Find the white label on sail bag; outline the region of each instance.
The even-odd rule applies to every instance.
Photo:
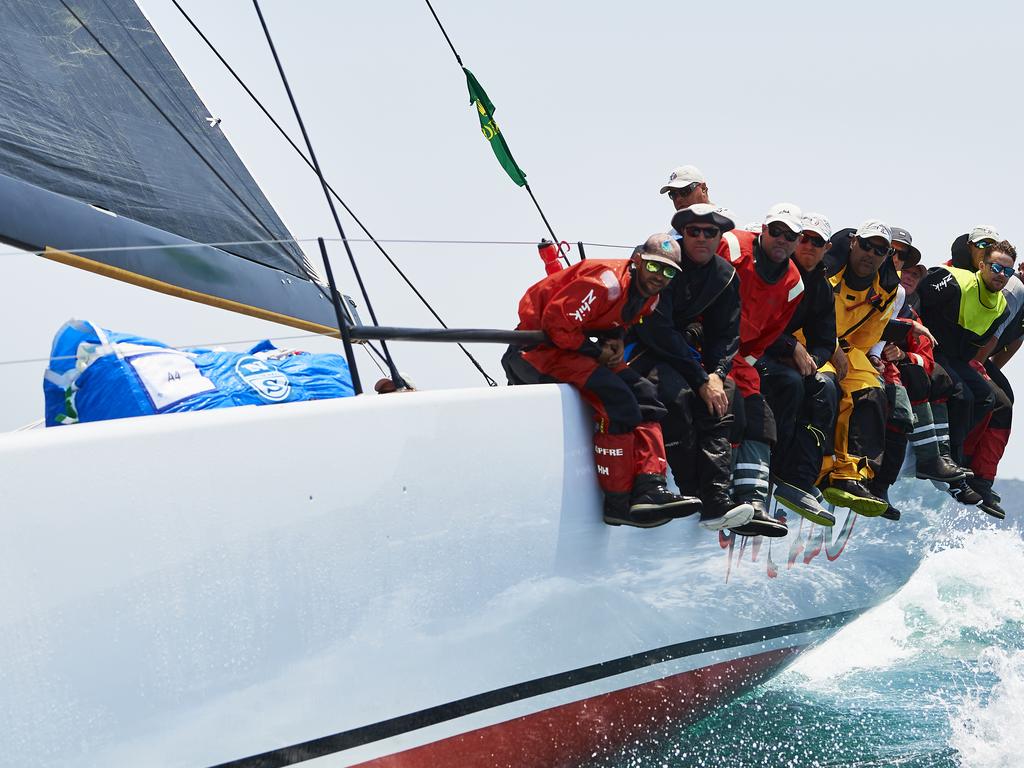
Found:
[[[196,394],[216,390],[213,382],[201,374],[192,360],[188,356],[178,353],[168,352],[142,355],[126,360],[133,368],[157,410],[161,410]]]

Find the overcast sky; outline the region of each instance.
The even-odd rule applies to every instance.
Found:
[[[435,0],[434,5],[462,56],[497,104],[497,120],[561,239],[631,245],[668,226],[672,205],[657,191],[675,165],[694,163],[707,174],[713,200],[735,210],[742,225],[785,200],[828,215],[837,229],[873,216],[911,230],[929,265],[945,260],[951,239],[978,223],[992,223],[1013,242],[1022,237],[1017,214],[1021,168],[1018,34],[1023,20],[1017,6],[1005,3],[933,4],[714,3],[644,2],[605,4],[527,0],[501,3]],[[422,0],[389,0],[373,3],[264,0],[262,5],[328,179],[379,238],[535,241],[546,232],[527,195],[506,177],[481,136],[461,72]],[[0,292],[6,330],[0,361],[44,358],[56,328],[71,316],[183,345],[290,335],[295,331],[115,283],[0,246],[5,270]],[[296,238],[336,235],[317,182],[180,17],[169,0],[143,0],[142,8]],[[518,298],[543,273],[533,245],[393,245],[387,247],[450,326],[514,327]],[[183,2],[184,6],[297,140],[299,135],[249,1]],[[455,348],[395,344],[398,365],[422,387],[478,386],[483,380]],[[355,246],[382,324],[433,325],[430,317],[369,246]],[[0,366],[4,379],[0,429],[12,428],[42,416],[41,362]],[[1024,477],[1024,437],[1012,437],[1003,475]],[[473,350],[497,379],[499,348],[480,345]],[[347,293],[356,290],[339,249],[335,269]],[[318,339],[286,342],[314,349],[338,349],[338,342]],[[377,373],[362,355],[363,378],[372,381]],[[1008,367],[1011,381],[1024,364],[1016,359]],[[589,257],[625,255],[593,248]]]

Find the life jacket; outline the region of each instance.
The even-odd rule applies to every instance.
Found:
[[[758,234],[740,230],[727,232],[723,236],[720,249],[735,269],[740,279],[740,344],[737,356],[751,366],[762,356],[767,348],[786,329],[804,293],[804,285],[798,266],[791,260],[787,260],[786,267],[781,277],[773,283],[769,283],[757,272],[754,254]]]
[[[630,287],[633,277],[630,260],[600,260],[588,259],[552,274],[530,287],[520,301],[518,330],[541,330],[547,335],[552,345],[565,350],[586,352],[594,346],[589,336],[621,336],[624,330],[652,312],[658,303],[658,295],[647,298],[630,317],[622,317],[630,296]]]
[[[900,284],[899,274],[889,256],[884,260],[867,288],[853,291],[846,283],[844,279],[848,265],[851,241],[857,231],[853,228],[844,228],[833,235],[832,244],[824,259],[833,291],[838,345],[847,350],[854,348],[866,353],[881,339],[888,321],[892,315],[894,303]]]
[[[959,360],[971,360],[1008,316],[1007,303],[1002,292],[993,293],[987,289],[981,275],[970,270],[953,267],[932,267],[922,280],[918,290],[921,302],[921,316],[938,341],[940,352]]]

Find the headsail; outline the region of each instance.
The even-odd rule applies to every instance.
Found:
[[[292,240],[289,232],[210,115],[137,5],[129,0],[0,0],[0,231],[0,239],[37,250],[55,249],[58,259],[146,286],[284,321],[297,312],[301,327],[334,327],[331,308],[310,278],[314,274],[301,251],[293,242],[259,243],[200,250],[176,248],[136,252],[83,250],[133,246]],[[116,214],[113,218],[91,206]]]

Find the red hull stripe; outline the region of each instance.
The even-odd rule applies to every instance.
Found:
[[[736,632],[689,640],[570,670],[506,686],[389,719],[255,755],[218,764],[215,768],[277,768],[336,753],[511,703],[611,677],[674,660],[710,652],[742,647],[782,638],[798,643],[796,636],[816,631],[840,628],[861,614],[864,609],[853,609],[826,615]]]
[[[591,760],[596,753],[605,754],[616,751],[638,739],[647,740],[666,727],[695,721],[715,706],[731,699],[767,678],[801,649],[790,647],[720,663],[545,710],[359,764],[358,768],[436,768],[440,766],[457,766],[461,768],[569,768]]]

